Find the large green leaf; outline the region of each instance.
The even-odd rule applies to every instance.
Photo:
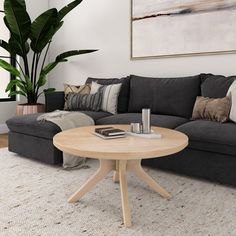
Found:
[[[16,0],[23,6],[26,10],[26,5],[25,0]]]
[[[38,42],[37,44],[37,48],[32,48],[33,46],[31,43],[31,48],[36,52],[41,52],[47,45],[51,40],[52,38],[61,27],[62,27],[63,23],[64,22],[59,22],[54,25],[52,26],[51,27],[43,36],[43,39]]]
[[[52,62],[50,63],[46,66],[44,68],[41,73],[41,74],[45,74],[46,75],[56,67],[59,63],[65,62],[68,60],[64,59],[63,60]]]
[[[46,79],[46,74],[45,73],[41,73],[38,80],[37,85],[39,87],[41,87],[45,85],[47,80]]]
[[[33,90],[33,84],[29,77],[27,76],[23,77],[25,78],[25,85],[27,92],[32,92]]]
[[[27,93],[26,87],[25,86],[25,82],[17,79],[13,79],[15,80],[11,80],[8,84],[6,89],[5,92],[12,91],[12,90],[14,87],[15,86],[16,86],[22,91],[25,93]]]
[[[55,68],[59,63],[65,62],[68,60],[64,59],[60,61],[58,61],[52,62],[48,64],[48,65],[44,67],[40,74],[39,78],[37,82],[37,86],[38,88],[44,86],[46,83],[46,78],[47,74]]]
[[[40,87],[46,84],[46,75],[56,67],[59,63],[66,62],[67,60],[66,58],[68,57],[82,54],[91,53],[98,50],[72,50],[74,51],[69,51],[61,54],[58,56],[57,57],[55,61],[50,63],[46,66],[43,69],[40,74],[39,81],[38,79],[37,86]]]
[[[57,31],[61,28],[64,23],[63,21],[59,21],[61,22],[57,22],[53,27],[53,34],[51,35],[51,39]]]
[[[11,49],[11,51],[18,55],[22,56],[24,54],[23,50],[21,46],[17,40],[15,38],[11,37],[9,40],[9,45]]]
[[[26,95],[23,91],[13,91],[11,92],[10,92],[8,96],[10,97],[18,95],[23,95],[21,96],[27,97],[27,93]]]
[[[56,89],[54,88],[46,88],[48,89],[44,89],[43,92],[44,93],[54,92]]]
[[[38,79],[37,86],[40,87],[46,84],[46,75],[56,67],[59,63],[65,62],[68,60],[65,58],[73,56],[78,55],[89,53],[91,53],[96,51],[98,50],[71,50],[73,51],[68,51],[61,54],[57,56],[55,61],[50,63],[46,66],[43,69],[40,74],[39,81]]]
[[[32,24],[31,27],[31,33],[30,38],[32,42],[31,43],[31,47],[33,51],[37,52],[41,52],[43,48],[47,45],[49,40],[51,39],[51,35],[53,35],[54,31],[54,24],[55,26],[58,22],[57,19],[58,13],[56,9],[54,8],[52,9],[50,9],[43,13],[38,17],[35,20]]]
[[[20,43],[13,37],[12,36],[9,40],[9,46],[12,53],[15,54],[22,56],[27,55],[25,54],[29,54],[28,53],[30,49],[29,50],[29,46],[28,42],[25,42],[24,50],[22,47]]]
[[[20,72],[13,66],[5,61],[1,59],[0,60],[0,67],[2,67],[4,69],[17,77],[20,77]]]
[[[66,6],[62,8],[59,12],[58,16],[58,20],[61,21],[64,17],[66,15],[78,5],[83,1],[81,0],[76,0],[72,2]]]
[[[7,21],[6,17],[4,17],[4,22],[7,28],[9,29],[11,37],[10,38],[8,41],[9,47],[13,54],[16,54],[22,56],[24,52],[23,53],[23,49],[20,42],[19,41],[18,39],[17,41],[17,36],[14,37],[14,34],[11,29],[8,22]]]
[[[3,19],[5,24],[5,25],[8,29],[9,30],[11,35],[13,36],[14,34],[14,32],[12,31],[6,18],[6,17],[5,15]],[[16,37],[17,39],[17,36]]]
[[[39,78],[37,82],[37,88],[39,88],[45,85],[46,83],[46,78],[47,74],[51,71],[60,63],[68,61],[65,59],[60,60],[62,61],[57,61],[49,63],[48,65],[44,67],[40,74]]]
[[[53,92],[57,89],[54,88],[46,88],[48,89],[44,89],[43,92],[39,93],[37,97],[38,98],[43,94]]]
[[[7,24],[7,25],[15,38],[22,44],[22,48],[24,45],[28,38],[30,34],[31,28],[31,21],[29,16],[26,10],[25,3],[23,0],[5,0],[4,3],[4,10],[6,18]]]
[[[0,47],[1,47],[11,54],[12,52],[9,44],[3,40],[0,40]]]
[[[56,61],[60,61],[64,59],[69,57],[78,55],[91,53],[97,51],[97,49],[93,49],[91,50],[73,50],[65,52],[61,54],[56,57]]]
[[[8,84],[5,90],[5,92],[11,91],[14,86],[16,86],[18,80],[11,80]]]

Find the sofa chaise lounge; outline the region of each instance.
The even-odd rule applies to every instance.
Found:
[[[88,78],[87,83],[91,83],[92,80],[96,80],[101,84],[122,83],[121,89],[118,100],[118,114],[113,115],[105,112],[100,112],[82,111],[87,115],[91,116],[97,125],[106,124],[127,124],[141,121],[141,112],[142,108],[147,107],[151,108],[152,113],[151,118],[151,124],[155,126],[159,126],[178,130],[188,135],[190,141],[188,147],[179,153],[163,158],[157,158],[144,161],[144,164],[154,167],[196,177],[236,186],[236,124],[232,122],[220,123],[212,121],[202,120],[191,120],[192,111],[197,96],[201,96],[215,98],[220,98],[225,97],[230,86],[236,77],[232,76],[230,77],[218,76],[210,74],[201,74],[196,76],[173,78],[154,78],[131,75],[127,77],[119,79],[100,79]],[[52,139],[55,134],[61,131],[59,127],[50,122],[41,123],[36,120],[39,114],[17,116],[10,119],[6,122],[9,128],[9,150],[27,157],[45,162],[51,164],[57,164],[62,162],[62,154],[58,149],[53,146]],[[63,109],[64,103],[64,92],[54,92],[45,95],[46,113],[58,109]]]

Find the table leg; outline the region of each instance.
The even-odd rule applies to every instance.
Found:
[[[167,198],[171,198],[171,195],[162,187],[150,176],[145,172],[141,165],[141,160],[131,160],[127,162],[129,163],[128,164],[127,169],[131,171],[147,184],[151,188],[161,195],[162,197]]]
[[[89,191],[100,181],[107,175],[110,171],[115,170],[115,161],[113,160],[100,160],[100,166],[98,170],[86,181],[78,191],[71,196],[68,200],[69,203],[73,203],[76,202]]]
[[[124,225],[127,227],[131,227],[131,217],[129,203],[128,194],[127,181],[126,177],[127,161],[125,160],[120,160],[119,163],[119,175],[120,185],[121,195],[122,205],[123,215]]]
[[[116,160],[116,169],[113,175],[113,181],[114,183],[118,183],[119,181],[119,162],[120,161]]]
[[[142,180],[148,184],[152,189],[159,193],[162,197],[169,198],[172,196],[163,188],[150,176],[144,171],[141,165],[141,160],[121,160],[117,161],[113,160],[100,160],[100,166],[96,172],[87,180],[85,184],[83,184],[81,188],[68,199],[68,203],[73,203],[77,201],[89,191],[100,181],[110,172],[114,170],[117,171],[114,173],[113,180],[115,182],[120,182],[120,186],[122,205],[123,216],[124,224],[127,228],[132,226],[128,195],[128,191],[126,175],[127,171],[131,171],[135,174]]]

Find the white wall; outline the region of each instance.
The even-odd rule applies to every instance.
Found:
[[[136,74],[150,76],[177,76],[192,75],[204,72],[212,72],[210,73],[229,75],[236,74],[236,55],[199,56],[195,57],[191,57],[139,60],[130,60],[130,0],[85,0],[66,17],[64,26],[54,39],[50,53],[51,61],[58,54],[64,50],[90,48],[98,48],[99,52],[87,55],[71,58],[69,63],[59,65],[50,75],[50,86],[54,86],[58,89],[63,89],[63,82],[78,84],[84,82],[88,76],[101,77],[118,77],[130,74]],[[60,8],[70,2],[70,0],[49,0],[50,7],[56,7]]]
[[[6,120],[15,115],[16,106],[17,102],[0,102],[0,133],[5,132],[5,128],[4,124]],[[32,19],[33,20],[42,12],[47,9],[48,9],[48,0],[39,1],[37,0],[26,0],[27,8],[28,12],[29,12]]]

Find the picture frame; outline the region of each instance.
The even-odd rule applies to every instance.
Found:
[[[169,37],[163,37],[165,34],[161,29],[167,27],[160,27],[156,30],[155,26],[162,23],[155,23],[154,21],[151,23],[150,19],[153,19],[155,14],[149,18],[143,14],[140,18],[143,22],[141,27],[137,27],[137,7],[134,3],[143,4],[145,10],[145,4],[149,4],[147,9],[150,9],[150,4],[154,4],[157,10],[159,8],[155,2],[162,2],[155,0],[131,0],[131,15],[130,19],[131,35],[131,45],[130,56],[131,60],[140,59],[175,57],[198,56],[209,55],[232,54],[236,54],[236,23],[231,23],[236,21],[236,2],[232,1],[233,6],[232,9],[226,5],[225,9],[220,9],[214,10],[214,8],[209,10],[210,2],[208,8],[204,11],[202,9],[193,13],[177,13],[164,16],[166,21],[172,22],[177,21],[176,26],[180,18],[178,17],[184,18],[179,23],[183,22],[182,28],[189,30],[191,33],[191,28],[195,26],[198,33],[194,34],[194,28],[193,29],[193,38],[205,32],[207,28],[205,21],[208,17],[211,20],[216,18],[217,15],[228,15],[230,11],[230,18],[223,21],[224,30],[221,28],[222,36],[219,31],[219,38],[215,38],[215,32],[218,32],[216,27],[214,34],[206,35],[206,40],[201,42],[192,40],[191,42],[184,41],[186,42],[180,47],[178,49],[174,43],[167,45],[167,44],[161,42],[169,41]],[[163,50],[157,47],[152,53],[149,46],[154,44],[154,40],[147,37],[153,34],[154,35],[161,35],[159,45],[163,45]],[[187,20],[189,19],[195,22],[198,16],[200,14],[201,21],[199,26],[192,24],[190,25]],[[229,33],[223,35],[228,35],[225,44],[220,42],[224,31]],[[188,44],[192,44],[192,50],[183,50]],[[214,44],[213,49],[207,50],[203,50],[208,48],[207,42],[210,45]],[[163,4],[166,2],[174,2],[178,3],[180,1],[173,0],[165,1],[163,0]],[[196,4],[202,2],[198,0],[192,0],[191,2]],[[167,50],[164,50],[170,45],[174,47]],[[181,43],[181,34],[177,37]],[[187,22],[189,25],[184,25],[183,21]],[[221,21],[221,17],[217,17],[219,21]],[[156,32],[151,31],[155,27]],[[228,21],[233,18],[235,21]],[[176,32],[177,29],[170,29]],[[207,8],[207,0],[205,7]],[[151,24],[155,24],[152,28]],[[141,29],[145,29],[143,33]],[[186,38],[185,34],[182,38]],[[201,25],[204,21],[204,26]],[[139,5],[139,11],[141,9]],[[142,40],[138,39],[142,37]]]

